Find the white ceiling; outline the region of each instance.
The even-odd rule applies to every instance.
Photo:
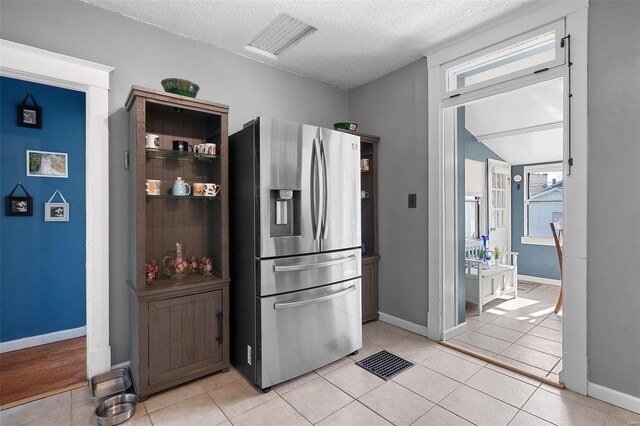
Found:
[[[226,1],[184,0],[180,1],[104,0],[83,0],[92,4],[193,39],[199,40],[250,58],[345,89],[353,88],[397,69],[420,58],[422,52],[465,32],[532,5],[535,0],[467,0],[389,1]],[[242,47],[257,34],[279,14],[283,12],[315,27],[317,31],[281,54],[277,60],[269,59],[247,51]]]
[[[465,127],[480,141],[486,145],[507,162],[514,165],[559,161],[563,160],[563,84],[561,79],[528,87],[466,105],[465,114]]]

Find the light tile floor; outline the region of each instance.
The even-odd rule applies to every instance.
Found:
[[[481,316],[477,315],[476,305],[468,303],[466,317],[469,331],[450,340],[448,342],[460,347],[495,359],[552,381],[559,382],[559,373],[562,368],[562,349],[561,316],[553,313],[561,287],[543,284],[527,293],[521,293],[515,300],[511,296],[497,299],[485,305]]]
[[[277,386],[265,394],[253,387],[235,370],[210,376],[153,396],[138,406],[135,417],[126,425],[310,425],[472,425],[629,425],[640,421],[640,415],[597,400],[564,390],[560,390],[445,347],[425,338],[377,320],[363,326],[364,346],[359,353]],[[0,424],[4,426],[31,424],[52,426],[63,425],[93,425],[93,408],[85,387],[0,412]],[[386,382],[354,365],[356,360],[383,348],[416,363],[413,367]]]

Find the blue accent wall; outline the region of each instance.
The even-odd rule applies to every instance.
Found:
[[[560,279],[559,263],[555,246],[547,246],[521,243],[521,238],[524,234],[524,198],[525,194],[524,181],[524,165],[512,166],[512,178],[516,175],[522,176],[523,180],[519,183],[512,181],[511,193],[512,215],[512,251],[518,252],[518,272],[519,274],[551,279]]]
[[[84,326],[86,322],[86,289],[85,280],[86,247],[85,192],[85,93],[2,77],[0,81],[0,187],[4,198],[20,180],[33,198],[33,216],[5,216],[3,210],[0,221],[0,341],[4,342]],[[26,177],[26,150],[36,150],[68,153],[68,178]],[[28,92],[32,93],[43,111],[43,129],[34,129],[17,126],[16,108]],[[68,222],[44,222],[44,205],[56,189],[60,190],[70,205]],[[18,190],[15,195],[24,195]]]
[[[464,209],[465,193],[464,189],[465,175],[465,159],[469,159],[484,162],[486,171],[487,158],[503,161],[501,157],[485,145],[477,140],[473,134],[466,129],[465,124],[465,106],[457,107],[457,128],[458,136],[457,140],[458,148],[458,168],[457,173],[459,189],[458,196],[458,240],[458,257],[460,260],[457,265],[458,269],[458,323],[465,322],[466,300],[466,293],[464,267],[465,248],[464,227],[465,212]],[[485,223],[488,223],[488,212],[485,211]],[[487,184],[485,181],[485,194],[487,191]]]

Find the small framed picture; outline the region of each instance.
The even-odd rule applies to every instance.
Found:
[[[32,209],[33,202],[32,198],[19,181],[9,195],[5,197],[5,216],[33,216],[33,207]],[[14,194],[19,187],[25,194],[25,196],[14,196]]]
[[[68,153],[49,152],[26,150],[26,158],[27,176],[38,177],[68,178]]]
[[[45,203],[44,216],[45,214],[44,220],[47,222],[57,221],[60,222],[69,222],[69,203]]]
[[[6,216],[32,216],[32,201],[31,197],[14,196],[12,197],[6,197]]]
[[[69,222],[69,204],[65,198],[59,190],[56,190],[46,203],[45,202],[44,209],[44,222]],[[51,202],[58,194],[62,202]]]
[[[18,126],[25,127],[41,129],[42,127],[42,109],[38,105],[35,100],[35,99],[31,93],[30,93],[24,98],[23,102],[18,104],[17,109],[17,122]],[[34,105],[28,105],[27,102],[30,97]]]

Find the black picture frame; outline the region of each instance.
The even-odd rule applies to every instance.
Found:
[[[33,216],[33,199],[21,183],[18,182],[9,195],[5,197],[5,216]],[[15,191],[20,187],[25,194],[24,196],[14,196]]]
[[[6,216],[33,216],[33,202],[32,197],[28,196],[6,196],[5,199],[5,212]]]
[[[35,99],[31,93],[27,93],[22,103],[17,104],[17,125],[21,127],[25,127],[38,129],[42,129],[42,108],[36,103]],[[34,104],[29,106],[27,103],[29,96]]]

